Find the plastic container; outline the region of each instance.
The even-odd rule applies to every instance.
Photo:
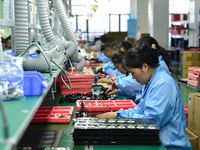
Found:
[[[73,106],[60,106],[58,107],[40,107],[34,116],[32,120],[33,123],[69,123],[71,119],[74,108]]]
[[[24,92],[24,96],[37,96],[42,94],[43,93],[43,89],[46,89],[47,88],[49,84],[45,78],[44,78],[40,72],[34,71],[24,71],[24,82],[23,86]]]
[[[126,109],[133,108],[137,106],[133,101],[134,100],[79,100],[76,102],[77,110],[78,111],[80,111],[82,102],[84,103],[84,108],[85,106],[86,110],[91,111],[112,111],[110,110],[115,111],[121,109],[121,108]]]

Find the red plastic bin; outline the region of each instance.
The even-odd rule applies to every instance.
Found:
[[[133,101],[134,100],[78,100],[76,101],[77,111],[80,111],[82,102],[84,103],[84,106],[87,111],[112,111],[110,110],[115,111],[121,109],[121,108],[126,109],[133,108],[137,106]]]
[[[61,106],[57,107],[57,106],[55,107],[40,107],[34,116],[31,122],[34,123],[69,123],[71,119],[73,111],[74,111],[74,107],[72,106]],[[62,118],[60,117],[55,117],[56,113],[57,115],[60,114],[62,116],[66,115],[66,116]]]

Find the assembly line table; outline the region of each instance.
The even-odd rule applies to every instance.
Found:
[[[53,90],[55,89],[52,89],[55,81],[55,78],[59,75],[61,70],[56,66],[52,66],[57,70],[52,72],[52,76],[51,78],[49,73],[42,73],[42,74],[49,84],[48,88],[44,90],[42,95],[40,96],[26,96],[19,98],[15,100],[2,101],[3,106],[5,110],[6,116],[8,123],[8,139],[5,140],[4,135],[4,124],[1,110],[0,113],[0,150],[14,150],[18,149],[16,147],[19,141],[30,123],[35,113],[40,106],[45,97],[49,90]]]
[[[162,145],[106,145],[97,145],[89,146],[75,145],[74,146],[72,137],[71,132],[73,128],[73,120],[69,123],[38,123],[30,123],[34,115],[40,106],[47,95],[54,86],[55,79],[60,73],[60,69],[58,68],[56,69],[58,70],[53,72],[53,77],[50,77],[49,73],[42,73],[43,76],[48,80],[49,84],[48,88],[44,90],[43,94],[40,96],[27,96],[17,99],[18,100],[3,101],[3,105],[6,111],[7,118],[8,122],[9,138],[6,140],[4,140],[4,131],[2,114],[0,111],[0,150],[17,150],[17,145],[22,137],[26,130],[32,129],[43,130],[63,130],[63,134],[62,135],[59,144],[58,142],[58,147],[68,147],[72,150],[122,150],[120,149],[127,150],[134,150],[132,149],[141,150],[165,150],[165,147]],[[75,103],[65,103],[61,104],[57,104],[60,106],[74,106],[75,108]],[[75,114],[73,114],[72,118],[75,118]],[[76,109],[73,110],[76,111]]]

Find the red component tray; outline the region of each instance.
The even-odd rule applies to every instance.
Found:
[[[72,82],[72,90],[75,89],[92,89],[92,84],[83,84],[81,83],[77,84],[73,84]],[[66,89],[68,88],[64,85],[63,81],[60,85],[60,88],[62,89]]]
[[[92,89],[71,89],[73,90],[66,89],[61,89],[60,91],[62,96],[63,95],[67,95],[71,93],[73,94],[76,93],[81,93],[86,94],[92,92]]]
[[[138,106],[132,101],[134,100],[78,100],[76,101],[77,111],[80,111],[82,102],[83,102],[86,110],[89,111],[112,111],[110,110],[114,111],[118,110],[122,108],[124,109],[135,108],[133,107]]]
[[[61,106],[57,107],[40,107],[34,116],[31,122],[36,123],[69,123],[71,119],[74,108],[73,106],[67,106],[61,107],[63,106],[59,107]],[[66,115],[64,118],[55,117],[55,114]]]

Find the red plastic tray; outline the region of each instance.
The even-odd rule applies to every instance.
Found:
[[[92,89],[71,89],[73,90],[66,89],[61,89],[60,91],[62,96],[63,95],[67,95],[71,93],[73,94],[76,93],[81,93],[86,94],[92,92]]]
[[[66,106],[60,107],[60,106],[58,107],[40,107],[34,116],[32,120],[33,123],[69,123],[71,119],[74,108],[73,106]],[[55,117],[55,114],[66,115],[66,117],[64,118]]]
[[[82,102],[83,102],[86,110],[89,111],[111,111],[111,110],[113,111],[118,110],[122,108],[124,109],[133,108],[136,106],[138,106],[132,101],[134,100],[78,100],[76,101],[77,111],[80,111]]]
[[[72,82],[72,90],[75,89],[92,89],[92,84],[81,84],[83,83],[77,84],[73,84]],[[68,88],[64,85],[63,81],[60,85],[61,91],[62,89],[66,89]]]

